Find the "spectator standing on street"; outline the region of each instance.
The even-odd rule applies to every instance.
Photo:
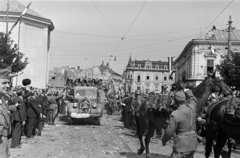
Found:
[[[42,113],[37,102],[36,103],[36,98],[38,94],[37,91],[33,91],[33,95],[29,97],[26,103],[27,111],[27,138],[33,138],[36,133],[36,123],[38,115],[40,115],[40,117],[42,117]]]
[[[25,102],[23,101],[22,94],[22,89],[17,89],[16,92],[17,96],[16,96],[12,98],[12,102],[15,104],[19,104],[16,110],[12,112],[12,141],[11,148],[20,148],[21,146],[21,142],[22,126],[24,126],[26,119],[26,113]]]
[[[42,94],[42,90],[40,90],[36,91],[37,95],[36,94],[35,100],[38,106],[40,113],[37,117],[37,123],[36,121],[37,125],[37,135],[40,136],[41,136],[42,129],[44,124],[45,110],[44,96]]]
[[[141,105],[144,101],[145,100],[141,95],[141,94],[140,90],[136,90],[135,93],[135,97],[132,103],[132,107],[134,110],[134,116],[135,120],[134,118],[135,125],[134,125],[136,129],[136,133],[135,136],[138,136],[138,132],[140,131],[139,127],[140,129],[140,123],[138,121],[137,117],[141,115],[138,113],[138,110]]]

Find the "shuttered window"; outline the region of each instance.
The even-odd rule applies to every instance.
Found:
[[[207,60],[207,67],[214,67],[214,60]]]

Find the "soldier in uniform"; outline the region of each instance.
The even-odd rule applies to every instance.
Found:
[[[55,92],[55,93],[48,97],[48,101],[50,105],[48,111],[49,114],[47,114],[49,118],[48,117],[47,121],[49,125],[54,125],[54,122],[58,114],[58,109],[57,100],[63,98],[63,94],[58,94],[58,92]]]
[[[10,134],[11,130],[11,125],[10,120],[9,111],[16,111],[16,109],[18,105],[18,103],[17,103],[14,105],[8,105],[8,102],[10,99],[8,92],[10,85],[10,79],[9,74],[11,70],[9,69],[4,69],[0,70],[0,157],[3,158],[9,158],[10,154],[9,150],[8,135]]]
[[[198,139],[197,135],[195,131],[196,125],[196,103],[197,101],[193,94],[191,90],[189,90],[184,93],[183,91],[179,91],[175,93],[174,98],[175,103],[173,105],[176,110],[170,115],[170,121],[168,126],[163,137],[162,142],[163,146],[165,146],[167,142],[172,138],[170,137],[174,137],[173,151],[170,157],[173,158],[193,158],[198,146]]]

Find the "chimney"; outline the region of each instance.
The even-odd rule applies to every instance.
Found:
[[[80,70],[80,66],[77,66],[77,70]]]

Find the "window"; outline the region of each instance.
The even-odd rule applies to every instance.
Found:
[[[158,91],[159,86],[157,85],[155,85],[155,91]]]
[[[164,77],[164,81],[167,81],[167,77],[165,75]]]
[[[158,80],[158,76],[156,74],[155,79],[156,80]]]
[[[159,65],[155,65],[157,66],[154,68],[159,69]]]
[[[214,60],[212,60],[208,59],[207,62],[207,72],[213,72],[214,68]]]
[[[167,65],[164,65],[164,69],[167,69]]]
[[[141,68],[141,64],[138,64],[138,68]]]
[[[149,65],[146,66],[147,69],[151,69],[151,66]]]
[[[146,76],[146,79],[149,80],[150,78],[150,76]]]
[[[173,80],[173,77],[171,76],[170,75],[169,80]]]
[[[140,75],[137,76],[137,81],[140,82],[141,80]]]
[[[139,87],[138,85],[137,90],[141,90],[140,85]]]

